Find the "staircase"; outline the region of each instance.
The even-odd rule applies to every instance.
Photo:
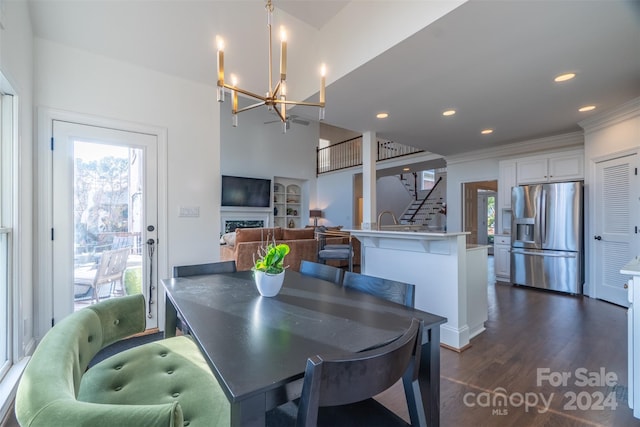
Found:
[[[413,200],[405,210],[398,222],[405,224],[419,224],[427,227],[437,215],[443,212],[446,208],[444,201],[439,192],[434,192],[443,179],[441,175],[431,189],[422,193],[426,193],[425,197],[420,197],[420,192],[416,190],[417,182],[417,176],[415,172],[412,174],[405,174],[400,176],[401,181],[407,190],[412,196]]]
[[[410,204],[402,215],[399,220],[400,223],[409,224],[411,223],[416,224],[429,225],[430,221],[443,209],[443,201],[441,197],[437,200],[427,200],[423,205],[423,199],[415,200]]]

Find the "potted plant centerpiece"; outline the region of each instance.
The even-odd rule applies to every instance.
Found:
[[[258,258],[254,263],[253,272],[254,270],[254,277],[258,290],[262,296],[271,297],[277,295],[281,288],[283,283],[286,266],[284,266],[284,258],[290,252],[290,247],[286,244],[276,244],[275,241],[260,249],[257,254]]]

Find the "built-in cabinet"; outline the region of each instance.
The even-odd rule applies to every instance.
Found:
[[[303,186],[301,181],[282,178],[275,178],[273,192],[273,207],[274,225],[278,227],[287,228],[302,228],[302,208],[304,203]]]
[[[574,150],[503,160],[499,162],[498,203],[497,234],[509,234],[511,226],[511,187],[524,184],[584,180],[584,153],[582,149]]]
[[[498,201],[497,205],[496,234],[494,241],[494,254],[495,272],[497,280],[510,281],[510,239],[512,214],[511,197],[511,190],[514,186],[526,184],[569,181],[584,180],[584,149],[572,150],[503,160],[499,162]]]
[[[582,150],[578,151],[548,156],[533,157],[522,159],[516,161],[517,177],[518,185],[532,183],[538,183],[580,180],[584,178],[584,154]]]
[[[497,281],[510,282],[510,243],[511,245],[510,235],[495,235],[494,240],[494,267],[496,279]]]
[[[502,208],[511,208],[511,188],[516,185],[516,160],[506,160],[500,162],[499,171],[499,181],[498,185],[499,191],[499,200],[502,201]]]
[[[628,386],[628,405],[633,411],[633,416],[640,419],[640,310],[637,309],[640,307],[640,257],[639,255],[621,269],[621,274],[632,276],[628,282],[627,287],[629,306],[627,314],[628,320],[627,326],[628,336],[628,378],[627,382]]]

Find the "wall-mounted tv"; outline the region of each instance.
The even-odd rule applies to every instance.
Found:
[[[248,207],[270,207],[271,191],[271,180],[267,179],[240,177],[222,175],[222,197],[221,206]]]

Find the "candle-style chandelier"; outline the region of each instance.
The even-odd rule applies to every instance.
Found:
[[[225,83],[224,68],[224,43],[221,37],[217,37],[218,50],[217,55],[218,86],[217,95],[218,102],[224,102],[225,94],[225,88],[231,90],[232,104],[232,123],[235,128],[238,123],[237,114],[265,105],[271,110],[275,111],[283,126],[283,134],[287,128],[287,105],[293,106],[297,105],[319,107],[319,120],[324,120],[325,94],[325,82],[326,68],[323,63],[321,67],[321,82],[318,103],[298,101],[291,101],[286,98],[286,75],[287,47],[285,30],[281,26],[280,78],[274,88],[272,82],[272,18],[273,6],[271,0],[267,0],[265,8],[267,12],[267,24],[269,35],[269,60],[268,73],[269,83],[268,92],[263,96],[238,87],[236,77],[231,74],[231,84]],[[260,101],[242,108],[238,109],[238,92]]]

